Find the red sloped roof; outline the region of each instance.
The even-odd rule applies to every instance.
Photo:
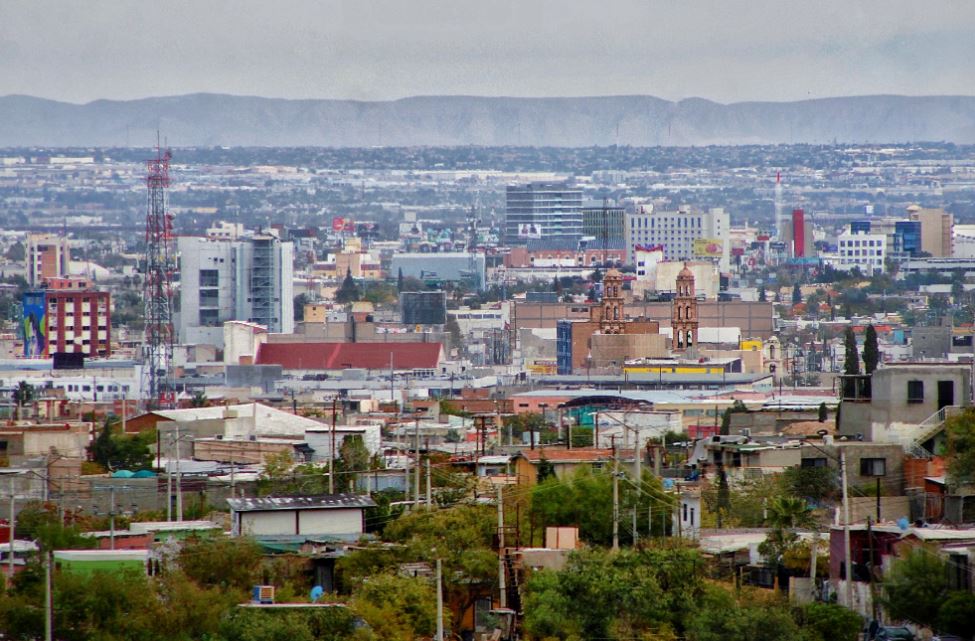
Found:
[[[307,342],[303,343],[267,343],[260,345],[256,360],[256,364],[279,364],[285,369],[332,370],[351,368],[374,369],[389,369],[391,354],[394,370],[437,368],[441,360],[442,348],[441,343],[329,343]]]

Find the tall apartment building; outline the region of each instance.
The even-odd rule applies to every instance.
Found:
[[[535,182],[523,185],[508,185],[506,195],[505,243],[509,245],[526,245],[528,240],[543,238],[573,246],[577,245],[583,234],[582,192],[563,183]]]
[[[729,234],[730,230],[730,216],[721,208],[713,208],[706,212],[697,211],[682,207],[675,211],[665,211],[647,207],[625,215],[625,236],[629,262],[635,262],[635,251],[638,246],[662,246],[665,261],[693,260],[710,260],[717,263],[722,271],[729,270],[730,252]]]
[[[623,246],[625,230],[625,208],[616,206],[610,206],[595,205],[582,207],[583,223],[583,236],[596,238],[590,246],[598,249],[602,247],[602,243],[605,235],[607,247],[612,248]]]
[[[223,346],[223,323],[230,320],[248,321],[265,326],[271,333],[291,333],[294,329],[293,298],[293,245],[272,235],[257,235],[234,240],[217,240],[195,237],[181,237],[178,241],[180,272],[180,311],[178,316],[179,338],[182,343]]]
[[[26,251],[27,269],[27,279],[30,287],[41,287],[46,279],[64,277],[70,274],[70,254],[68,238],[51,234],[28,234]]]
[[[837,240],[838,250],[837,255],[827,260],[834,268],[843,271],[850,271],[856,268],[863,274],[868,275],[884,271],[887,251],[887,238],[885,234],[849,230],[839,235]]]
[[[98,357],[107,357],[111,355],[111,305],[109,292],[87,291],[49,290],[25,292],[23,300],[24,355],[29,358],[47,358],[56,353],[79,353],[91,358]]]
[[[953,257],[953,230],[954,222],[953,215],[946,212],[942,209],[922,208],[916,205],[912,205],[907,209],[910,220],[921,222],[921,250],[929,254],[933,257]]]

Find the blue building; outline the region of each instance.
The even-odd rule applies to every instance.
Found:
[[[859,220],[850,222],[850,230],[851,234],[866,233],[870,233],[871,229],[871,222],[868,220]]]
[[[894,246],[894,252],[901,253],[910,256],[917,256],[921,249],[921,221],[898,221],[895,223]]]
[[[572,320],[563,319],[557,321],[557,345],[557,373],[560,375],[570,375],[573,373],[572,342]]]

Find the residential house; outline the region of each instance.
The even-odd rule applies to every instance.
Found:
[[[513,458],[515,474],[520,485],[535,485],[538,481],[538,470],[544,460],[551,465],[556,479],[570,478],[578,468],[584,467],[595,470],[613,464],[614,450],[605,448],[574,448],[568,449],[561,446],[521,450]],[[630,465],[634,462],[632,450],[624,451],[616,451],[620,464]]]
[[[285,536],[335,536],[356,538],[365,532],[365,509],[377,506],[371,497],[351,494],[334,494],[330,495],[289,497],[239,498],[227,500],[231,510],[232,533],[236,536],[276,537]]]

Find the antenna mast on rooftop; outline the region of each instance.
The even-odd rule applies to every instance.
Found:
[[[147,161],[147,201],[143,289],[144,311],[144,323],[142,391],[147,409],[169,408],[175,405],[173,358],[175,338],[173,319],[173,280],[176,269],[173,245],[173,218],[168,209],[169,168],[171,156],[170,150],[160,147],[157,134],[156,157]]]

